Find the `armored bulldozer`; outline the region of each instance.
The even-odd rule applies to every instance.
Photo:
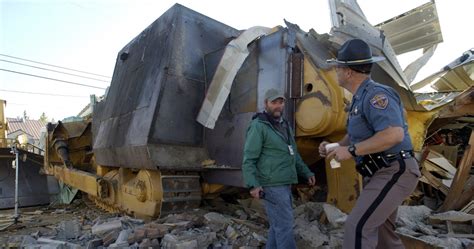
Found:
[[[409,87],[409,81],[396,61],[394,50],[386,39],[380,35],[380,30],[368,24],[359,9],[349,5],[332,5],[335,22],[331,34],[320,35],[313,30],[304,33],[297,25],[286,22],[286,27],[279,26],[274,28],[255,27],[240,31],[180,5],[176,4],[167,11],[122,49],[118,54],[111,85],[104,99],[94,105],[92,115],[82,121],[65,123],[49,124],[45,164],[45,170],[62,181],[85,192],[98,205],[108,210],[124,212],[137,216],[154,217],[199,206],[202,196],[217,192],[225,186],[243,187],[240,169],[246,129],[253,114],[263,108],[265,91],[272,88],[282,90],[288,100],[284,114],[295,130],[298,148],[304,160],[322,178],[327,192],[327,200],[347,212],[351,209],[361,187],[361,180],[352,162],[344,162],[340,169],[330,169],[327,163],[316,154],[321,139],[336,140],[345,134],[346,109],[351,97],[350,93],[338,86],[334,69],[328,67],[325,60],[334,57],[336,49],[347,39],[356,36],[366,39],[377,55],[385,56],[387,60],[375,65],[373,77],[377,80],[388,84],[399,91],[410,115],[417,116],[409,122],[422,124],[416,129],[424,129],[432,114],[419,116],[427,111],[418,104]],[[437,13],[433,3],[421,7],[424,12]],[[423,142],[422,131],[415,130],[413,140]],[[440,41],[440,37],[436,37],[419,46],[430,45]],[[353,13],[345,16],[341,17],[341,13]]]

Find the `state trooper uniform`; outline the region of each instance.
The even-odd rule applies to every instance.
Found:
[[[376,165],[372,170],[367,166],[363,166],[363,157],[356,157],[359,172],[366,176],[366,184],[346,222],[344,248],[358,248],[404,248],[395,232],[395,223],[397,215],[397,209],[404,199],[411,194],[416,186],[420,174],[418,165],[413,156],[412,147],[406,123],[403,116],[403,107],[399,96],[392,88],[376,83],[370,78],[361,84],[353,98],[347,124],[347,128],[351,144],[356,144],[391,126],[404,127],[404,138],[402,142],[385,151],[385,155],[389,164],[387,168],[382,166],[379,170]]]
[[[353,96],[347,122],[347,132],[352,146],[371,137],[377,133],[389,127],[402,127],[404,131],[404,138],[402,142],[383,152],[366,155],[355,158],[358,172],[364,176],[364,187],[354,207],[346,220],[343,248],[405,248],[395,231],[395,224],[398,206],[413,192],[420,176],[419,166],[413,157],[412,144],[408,132],[407,124],[405,120],[403,104],[397,92],[390,87],[374,82],[369,76],[359,87]],[[369,63],[375,62],[368,45],[362,41],[368,51]],[[344,49],[344,44],[339,52]]]

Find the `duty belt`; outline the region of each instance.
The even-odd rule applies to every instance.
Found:
[[[391,162],[402,159],[413,158],[414,154],[412,150],[403,151],[403,150],[398,153],[388,154],[383,152],[379,153],[370,154],[363,156],[362,162],[356,165],[356,169],[362,176],[366,177],[370,177],[374,175],[379,169],[389,167],[391,166]]]
[[[385,154],[386,159],[390,162],[397,161],[395,160],[402,159],[406,159],[414,157],[414,153],[413,150],[403,150],[398,153],[390,154]]]

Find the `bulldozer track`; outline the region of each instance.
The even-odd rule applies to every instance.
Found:
[[[112,206],[111,205],[104,202],[95,197],[90,195],[84,194],[83,197],[83,201],[87,207],[91,208],[92,209],[104,211],[112,213],[121,213],[121,210]]]
[[[201,196],[202,194],[201,190],[200,179],[198,175],[163,175],[161,179],[163,190],[163,196],[161,210],[160,212],[161,216],[171,213],[180,212],[184,210],[188,210],[199,207],[201,202]]]
[[[160,216],[192,209],[199,207],[201,202],[201,195],[200,178],[196,175],[163,175],[161,180],[163,191],[163,196],[161,203]],[[117,204],[111,204],[102,200],[98,197],[90,195],[84,195],[83,200],[88,207],[93,209],[105,211],[111,213],[128,213],[124,210],[116,206]]]

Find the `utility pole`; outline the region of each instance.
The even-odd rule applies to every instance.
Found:
[[[10,153],[15,154],[15,201],[14,218],[14,222],[17,223],[18,221],[19,216],[18,209],[18,193],[19,175],[19,152],[16,144],[14,144],[11,149],[12,149]]]

